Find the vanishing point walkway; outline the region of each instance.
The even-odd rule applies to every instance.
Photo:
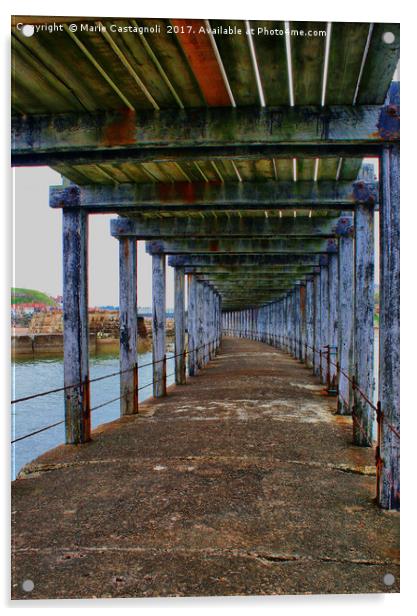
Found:
[[[218,356],[185,386],[170,388],[169,396],[140,405],[140,415],[121,418],[94,431],[92,443],[80,446],[62,446],[35,460],[13,484],[13,597],[18,598],[64,598],[259,594],[399,592],[399,513],[381,510],[372,502],[375,486],[373,450],[352,446],[351,418],[334,415],[335,399],[326,396],[321,385],[300,362],[260,342],[225,338]],[[24,593],[21,586],[27,578],[35,582],[32,593]],[[386,572],[395,575],[395,583],[388,588],[382,580]]]

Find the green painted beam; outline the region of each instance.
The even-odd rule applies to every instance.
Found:
[[[144,110],[138,112],[125,110],[90,113],[47,114],[14,116],[12,120],[12,165],[22,165],[89,164],[96,162],[128,160],[144,161],[147,148],[153,150],[151,160],[155,160],[158,148],[163,151],[159,160],[167,160],[166,156],[173,156],[172,148],[177,148],[185,155],[187,148],[195,160],[201,160],[200,152],[223,147],[275,147],[279,144],[290,146],[309,144],[318,147],[325,145],[350,146],[380,144],[399,139],[399,112],[395,107],[341,105],[324,107],[311,105],[291,107],[287,106],[267,108],[255,107],[184,109],[168,109],[155,112]],[[180,160],[177,151],[171,160]]]
[[[111,235],[118,237],[135,237],[139,239],[153,239],[221,237],[268,237],[272,238],[282,236],[322,237],[326,238],[335,236],[340,225],[353,225],[353,219],[348,217],[308,217],[304,216],[279,218],[226,216],[220,215],[215,217],[197,218],[176,218],[170,219],[142,218],[138,219],[126,218],[119,218],[111,221]]]
[[[110,212],[129,214],[145,212],[149,210],[159,212],[164,209],[169,212],[220,209],[250,209],[254,210],[307,208],[348,210],[354,208],[356,203],[366,203],[375,204],[378,200],[378,182],[360,182],[313,181],[285,182],[267,181],[258,183],[252,182],[215,183],[211,182],[192,183],[188,182],[139,184],[100,185],[78,186],[50,186],[50,206],[54,208],[81,207],[91,212]]]

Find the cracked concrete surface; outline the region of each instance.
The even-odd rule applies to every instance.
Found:
[[[399,513],[383,511],[374,504],[375,478],[373,451],[351,445],[351,418],[334,415],[336,399],[327,397],[311,372],[297,361],[259,342],[224,339],[221,353],[186,386],[169,388],[169,397],[140,405],[140,415],[123,418],[98,428],[91,443],[78,447],[62,446],[48,452],[26,467],[12,485],[13,553],[12,597],[17,598],[54,598],[282,594],[399,592]],[[35,583],[32,593],[23,592],[22,582],[29,578]],[[395,583],[387,588],[382,581],[386,572],[395,575]]]

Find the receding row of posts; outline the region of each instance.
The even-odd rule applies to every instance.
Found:
[[[71,444],[85,443],[91,439],[91,417],[88,344],[88,216],[84,211],[75,209],[63,210],[64,296],[64,372],[66,443]],[[220,345],[221,333],[221,297],[213,286],[193,275],[188,275],[188,306],[186,310],[186,277],[183,268],[174,268],[174,340],[175,384],[182,385],[186,384],[187,362],[189,376],[195,376],[215,355]],[[137,351],[138,329],[137,298],[137,237],[119,237],[119,301],[120,323],[120,416],[138,413],[139,391],[142,385],[138,380],[138,355]],[[152,256],[152,378],[153,397],[159,398],[167,395],[166,310],[166,254],[155,252]]]
[[[188,273],[188,352],[187,356],[188,360],[188,372],[190,376],[196,376],[200,370],[202,370],[209,360],[213,358],[219,348],[221,335],[221,325],[220,321],[221,309],[221,300],[220,296],[214,288],[209,284],[200,280],[194,275]]]
[[[377,489],[379,505],[388,509],[399,508],[399,257],[399,150],[397,145],[385,147],[381,161],[380,242],[380,298],[379,391],[375,393],[374,364],[374,211],[372,204],[357,204],[353,218],[347,218],[337,231],[337,236],[327,253],[320,256],[319,263],[305,279],[298,282],[277,300],[261,306],[224,312],[222,318],[223,334],[247,338],[271,344],[306,363],[328,388],[329,393],[337,394],[337,413],[353,416],[353,443],[359,446],[369,446],[373,444],[375,428],[375,406],[378,399],[376,418],[379,424]]]

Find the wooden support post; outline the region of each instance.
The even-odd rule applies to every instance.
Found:
[[[314,277],[308,277],[306,283],[305,313],[305,344],[306,342],[305,357],[306,364],[309,368],[313,368],[313,358],[314,332],[315,323],[314,318]]]
[[[351,379],[354,374],[353,365],[353,344],[354,322],[354,249],[353,234],[354,230],[352,226],[339,238],[339,289],[338,312],[338,354],[340,367],[340,371],[338,389],[338,401],[337,410],[339,414],[346,415],[351,414],[353,400],[351,383],[345,374]]]
[[[374,356],[374,226],[373,221],[374,215],[373,206],[357,204],[355,212],[355,330],[354,335],[355,343],[354,360],[356,383],[357,387],[354,388],[353,426],[353,436],[354,444],[362,446],[371,446],[373,430],[373,412],[370,406],[360,394],[358,388],[364,393],[369,400],[373,400],[374,378],[373,374]]]
[[[320,377],[320,356],[319,354],[321,342],[321,286],[320,267],[315,267],[313,274],[314,309],[314,336],[313,367],[313,374]]]
[[[197,342],[196,308],[197,296],[197,284],[195,275],[188,275],[188,302],[187,319],[188,341],[188,370],[189,376],[195,376],[197,373],[197,356],[196,349],[198,345]]]
[[[283,350],[284,332],[284,314],[285,300],[282,299],[279,303],[279,346],[280,350]]]
[[[299,359],[304,362],[306,361],[306,346],[305,348],[306,340],[306,331],[307,327],[306,318],[306,284],[302,281],[299,288],[300,298],[300,331],[299,354]]]
[[[285,322],[285,333],[286,339],[285,348],[288,353],[290,353],[290,318],[291,308],[290,293],[287,293],[287,294],[285,298],[286,309]]]
[[[323,384],[327,383],[328,376],[327,355],[327,346],[329,343],[329,296],[328,273],[328,259],[327,255],[321,255],[320,262],[321,267],[320,276],[320,322],[321,326],[320,345],[319,351],[321,351],[321,380]]]
[[[204,286],[201,282],[197,282],[197,299],[196,303],[197,315],[197,366],[200,371],[204,365],[204,350],[205,352],[204,343]]]
[[[166,283],[165,276],[165,254],[152,254],[152,290],[153,310],[152,331],[153,337],[152,341],[153,345],[153,382],[153,394],[156,398],[166,396],[166,390],[166,304],[165,287]]]
[[[90,441],[91,427],[89,372],[88,343],[88,216],[85,212],[78,209],[63,209],[63,311],[64,355],[64,386],[78,385],[65,390],[65,431],[67,444],[78,444]]]
[[[296,290],[297,289],[293,288],[290,295],[291,309],[291,323],[290,321],[291,329],[291,355],[296,358]]]
[[[217,333],[217,340],[216,349],[217,351],[220,347],[222,336],[222,332],[221,321],[222,313],[221,298],[220,294],[216,292],[217,302],[217,313],[218,321],[217,328],[218,326]]]
[[[216,353],[217,343],[217,295],[213,288],[211,290],[212,314],[212,358],[214,358]]]
[[[209,286],[209,336],[208,334],[209,340],[209,359],[212,360],[214,355],[214,340],[215,336],[214,329],[214,298],[213,289]]]
[[[207,365],[208,359],[209,349],[208,345],[209,341],[209,297],[210,289],[207,284],[202,284],[203,290],[203,340],[202,344],[204,345],[203,352],[203,366]]]
[[[329,336],[328,343],[330,346],[330,358],[329,367],[330,373],[329,378],[331,392],[337,392],[337,380],[338,376],[337,371],[338,351],[337,347],[338,343],[338,290],[339,282],[338,259],[338,253],[328,253],[328,259],[329,263],[328,267],[329,277],[328,281],[329,285]]]
[[[182,385],[186,383],[186,379],[185,344],[185,277],[183,268],[176,267],[174,271],[174,315],[175,337],[175,381],[177,385]]]
[[[400,339],[400,214],[400,155],[398,146],[392,146],[383,150],[381,165],[381,186],[382,196],[380,212],[380,335],[379,358],[379,398],[382,412],[380,450],[382,461],[378,478],[378,496],[381,507],[388,509],[399,509],[400,505]]]
[[[137,238],[119,238],[119,306],[120,338],[120,416],[138,413],[137,335]]]
[[[301,360],[301,284],[296,284],[294,291],[294,349],[294,354],[295,358]]]

